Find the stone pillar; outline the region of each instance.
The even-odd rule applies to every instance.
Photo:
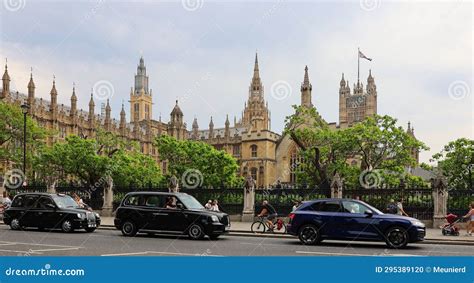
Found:
[[[445,221],[445,217],[447,213],[447,202],[449,194],[447,189],[447,185],[446,181],[444,177],[439,176],[434,179],[433,178],[431,182],[433,201],[433,206],[434,210],[433,217],[433,228],[437,228],[441,226]]]
[[[342,198],[343,183],[338,173],[336,172],[331,182],[331,198]]]
[[[56,193],[56,188],[55,190],[56,185],[56,181],[55,180],[53,181],[47,182],[47,193],[54,193],[52,194]]]
[[[246,180],[244,190],[244,206],[242,214],[242,222],[251,222],[254,220],[255,214],[255,182],[250,175]]]
[[[104,201],[101,213],[102,216],[110,217],[113,216],[113,183],[112,178],[109,177],[107,183],[106,181],[106,186],[104,189]]]
[[[179,192],[179,183],[178,178],[174,175],[172,175],[169,182],[169,192],[171,193],[175,193]]]

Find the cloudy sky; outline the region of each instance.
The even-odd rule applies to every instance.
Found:
[[[124,100],[129,118],[128,99],[139,58],[143,54],[154,96],[153,116],[167,121],[175,100],[179,100],[189,128],[194,117],[198,118],[201,129],[207,127],[211,114],[217,127],[223,126],[226,115],[240,117],[251,78],[255,51],[258,50],[261,76],[265,87],[265,95],[272,113],[272,130],[280,132],[283,127],[284,117],[291,114],[291,105],[300,102],[299,87],[307,64],[313,89],[313,103],[327,122],[338,122],[338,90],[342,72],[352,85],[357,79],[357,47],[374,61],[361,61],[361,79],[365,82],[370,68],[378,88],[378,112],[396,117],[403,127],[411,120],[416,136],[432,149],[421,154],[422,161],[426,161],[446,143],[459,137],[473,138],[473,7],[470,1],[431,2],[427,1],[412,3],[380,0],[327,2],[323,1],[233,1],[221,2],[205,0],[170,1],[50,1],[7,0],[0,4],[0,56],[8,59],[9,72],[12,79],[12,89],[25,92],[32,66],[38,95],[48,100],[53,76],[56,76],[59,103],[69,104],[72,86],[75,81],[79,107],[86,110],[92,87],[107,81],[113,88],[111,99],[113,116],[118,118],[121,104]],[[95,100],[98,112],[102,101]],[[283,92],[272,91],[283,86]]]

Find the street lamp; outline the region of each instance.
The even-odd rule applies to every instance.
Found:
[[[21,107],[24,119],[23,127],[23,173],[26,177],[26,119],[29,108],[30,108],[28,104],[25,103],[21,105]]]

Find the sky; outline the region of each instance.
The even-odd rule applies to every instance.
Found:
[[[57,1],[7,0],[0,4],[0,58],[8,58],[8,68],[11,79],[11,89],[26,93],[31,67],[36,85],[36,95],[48,100],[54,75],[58,91],[58,103],[69,104],[74,82],[79,107],[87,111],[91,91],[96,93],[96,113],[100,112],[100,105],[109,97],[112,108],[112,116],[118,119],[122,101],[129,119],[129,95],[140,56],[144,56],[150,86],[153,90],[153,118],[167,121],[177,98],[189,130],[195,116],[201,129],[207,128],[212,115],[216,127],[223,127],[227,116],[240,118],[246,100],[253,70],[254,52],[258,52],[260,72],[271,114],[271,130],[279,132],[283,131],[285,117],[292,114],[292,105],[300,103],[300,88],[306,64],[313,87],[312,102],[326,122],[338,122],[338,91],[342,72],[351,85],[357,81],[357,47],[373,61],[360,61],[360,78],[365,85],[370,68],[378,90],[378,114],[394,116],[404,128],[410,120],[416,136],[431,149],[420,153],[420,160],[426,162],[447,143],[460,137],[473,138],[473,6],[471,1],[395,1],[373,0],[349,1],[215,1],[203,0],[161,1]]]

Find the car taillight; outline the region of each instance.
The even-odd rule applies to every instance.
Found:
[[[294,219],[295,215],[294,213],[290,213],[289,216],[289,220],[290,222]]]

